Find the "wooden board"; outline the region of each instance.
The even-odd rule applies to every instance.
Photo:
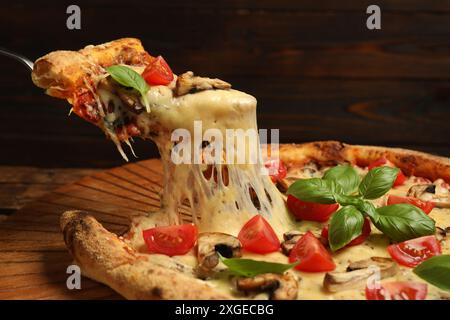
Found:
[[[72,260],[65,247],[59,225],[59,217],[65,210],[78,209],[87,211],[96,217],[108,230],[121,234],[127,230],[130,216],[143,214],[159,209],[159,193],[162,187],[162,167],[159,160],[153,159],[130,164],[89,175],[76,182],[58,188],[35,201],[28,204],[0,223],[0,299],[120,299],[120,296],[106,286],[85,278],[81,281],[82,290],[69,290],[66,286],[66,270]]]

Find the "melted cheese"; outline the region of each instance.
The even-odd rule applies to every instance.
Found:
[[[151,105],[151,113],[144,112],[137,116],[137,125],[143,134],[143,138],[151,139],[157,144],[164,167],[164,188],[161,199],[161,210],[133,220],[131,231],[126,237],[126,241],[135,248],[143,253],[147,252],[142,236],[142,230],[157,226],[191,221],[197,224],[201,232],[209,232],[216,231],[236,235],[242,226],[251,216],[260,213],[268,220],[281,239],[284,232],[292,230],[311,231],[318,234],[324,224],[304,221],[295,223],[287,211],[282,195],[268,177],[260,174],[261,164],[227,165],[228,175],[228,184],[222,176],[222,164],[214,164],[218,178],[206,178],[204,174],[205,166],[200,164],[174,164],[170,157],[173,144],[170,139],[172,131],[179,128],[185,128],[194,136],[194,121],[201,120],[203,131],[212,128],[218,129],[225,136],[225,129],[257,129],[256,118],[256,99],[249,95],[235,90],[209,90],[174,98],[172,92],[172,86],[155,86],[150,89],[147,95]],[[332,255],[337,266],[336,271],[344,271],[350,262],[369,258],[373,256],[389,257],[386,248],[390,240],[372,226],[373,232],[367,241],[361,245],[343,249]],[[365,299],[363,288],[359,290],[351,290],[335,293],[324,292],[322,284],[325,273],[305,273],[295,271],[300,279],[298,299]],[[120,100],[100,88],[100,98],[105,105],[112,101],[116,108],[106,121],[113,121],[120,117],[120,112],[124,109]],[[430,213],[437,226],[444,227],[450,226],[450,209],[436,209]],[[287,257],[280,253],[274,253],[266,255],[253,255],[246,252],[243,257],[283,263],[288,263]],[[210,281],[211,285],[240,297],[229,280],[220,277]],[[407,268],[401,267],[400,273],[386,281],[420,280]],[[195,268],[197,262],[193,250],[189,254],[172,259]],[[414,179],[412,176],[403,187],[393,189],[390,193],[405,196]],[[428,299],[440,298],[441,291],[429,284]],[[259,210],[255,207],[249,192],[250,187],[254,190],[261,206]],[[104,131],[120,146],[113,132],[105,126]],[[384,205],[385,197],[374,202],[378,206]],[[449,244],[443,245],[444,253],[450,253]],[[255,298],[268,298],[263,293]],[[314,172],[315,176],[321,176],[320,172]],[[360,173],[365,174],[364,170],[360,169]]]

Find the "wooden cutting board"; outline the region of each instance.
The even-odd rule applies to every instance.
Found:
[[[159,206],[159,193],[162,188],[162,166],[160,160],[152,159],[126,165],[92,174],[74,183],[65,185],[53,191],[22,208],[0,224],[0,299],[120,299],[121,297],[108,287],[83,277],[81,281],[81,290],[67,290],[66,282],[68,275],[66,271],[68,266],[72,264],[72,260],[65,247],[59,225],[59,218],[62,212],[72,209],[86,210],[97,218],[108,230],[121,234],[127,230],[130,216],[157,210]]]

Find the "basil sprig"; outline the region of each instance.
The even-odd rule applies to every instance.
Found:
[[[329,238],[330,248],[334,251],[339,250],[361,234],[364,221],[364,218],[360,211],[353,206],[344,206],[333,215],[330,221],[329,234]]]
[[[367,174],[361,182],[359,186],[359,191],[362,196],[366,199],[376,199],[382,196],[388,192],[392,187],[396,179],[399,172],[399,168],[383,167],[376,167],[368,172]]]
[[[269,273],[277,273],[281,274],[297,265],[299,261],[289,264],[276,263],[249,259],[235,258],[225,258],[219,254],[220,260],[227,266],[229,271],[233,274],[240,276],[247,277],[253,277],[260,274]]]
[[[348,165],[338,165],[326,171],[323,177],[324,180],[331,180],[340,185],[345,192],[350,194],[356,191],[360,182],[360,177],[357,172],[352,166]]]
[[[378,209],[369,201],[380,197],[387,193],[392,187],[396,179],[399,169],[384,166],[375,168],[369,171],[361,181],[355,169],[348,166],[337,166],[327,171],[322,179],[317,178],[297,180],[288,189],[287,193],[303,201],[325,204],[339,203],[343,208],[334,214],[330,221],[329,232],[329,238],[330,248],[335,251],[343,247],[361,234],[364,217],[368,217],[380,231],[397,242],[432,234],[435,232],[435,222],[420,209],[412,205],[406,204],[401,204],[385,206]]]
[[[441,255],[432,257],[426,260],[413,269],[413,272],[418,276],[426,281],[443,290],[450,292],[450,255]]]
[[[139,73],[128,67],[120,65],[114,65],[106,68],[107,71],[111,76],[114,80],[123,86],[135,89],[137,91],[141,94],[142,100],[146,108],[147,112],[150,112],[150,107],[149,102],[147,98],[147,93],[150,88],[146,82]]]
[[[378,215],[377,219],[373,219],[374,225],[382,232],[389,235],[390,238],[397,242],[401,242],[413,238],[415,238],[427,235],[431,235],[435,233],[435,221],[426,215],[422,210],[415,206],[408,204],[396,204],[378,208],[376,211]]]

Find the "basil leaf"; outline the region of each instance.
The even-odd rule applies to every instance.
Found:
[[[376,221],[379,219],[379,215],[375,207],[371,202],[367,201],[363,201],[356,204],[355,205],[359,211],[363,213],[363,215],[370,217],[372,221]]]
[[[364,221],[363,215],[353,206],[346,206],[337,211],[332,217],[330,221],[329,228],[329,241],[330,247],[332,251],[336,251],[342,248],[362,233],[362,229]]]
[[[233,258],[224,258],[219,254],[220,259],[228,268],[230,272],[236,275],[246,277],[253,277],[260,274],[269,273],[278,273],[280,274],[296,266],[300,261],[290,264],[285,264],[268,262],[249,259]]]
[[[364,198],[369,199],[375,199],[381,197],[391,189],[397,177],[399,170],[398,168],[385,167],[378,167],[371,170],[368,173],[360,183],[359,188],[360,193]]]
[[[335,197],[336,201],[342,206],[352,205],[356,206],[356,207],[364,202],[364,201],[361,197],[357,196],[351,196],[339,194],[336,194]]]
[[[376,209],[378,215],[377,219],[373,219],[372,221],[379,230],[395,241],[399,242],[427,235],[431,235],[435,233],[435,221],[425,214],[421,209],[409,204],[397,204],[386,206]]]
[[[310,179],[300,179],[295,182],[288,188],[287,193],[303,201],[319,203],[324,204],[331,204],[336,203],[335,196],[336,193],[342,193],[342,188],[333,181],[329,180],[325,180],[318,178],[314,178]]]
[[[128,67],[120,65],[114,65],[106,68],[106,69],[113,79],[123,86],[132,88],[138,91],[141,95],[145,106],[146,106],[147,112],[150,112],[150,106],[146,94],[149,89],[147,82],[143,79],[141,75],[132,69]]]
[[[322,179],[332,180],[339,184],[342,188],[346,194],[350,194],[356,191],[358,186],[360,182],[360,177],[357,172],[352,166],[348,165],[338,165],[326,171]]]
[[[413,269],[413,272],[421,278],[435,286],[441,289],[446,291],[450,291],[450,255],[441,255],[432,257],[426,260]]]

